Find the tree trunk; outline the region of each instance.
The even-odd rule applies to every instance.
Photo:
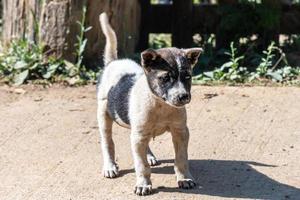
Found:
[[[72,62],[75,62],[76,57],[74,53],[75,49],[74,45],[76,42],[76,37],[79,33],[79,26],[75,21],[80,21],[82,8],[84,5],[82,1],[76,1],[62,0],[58,1],[52,0],[46,0],[41,7],[41,14],[39,20],[39,39],[41,43],[47,45],[47,50],[51,52],[58,57],[62,57]]]
[[[13,39],[17,39],[24,38],[31,40],[36,40],[35,24],[37,24],[36,17],[38,17],[40,8],[38,1],[32,0],[2,0],[3,12],[3,27],[2,34],[3,40],[8,42]]]
[[[79,33],[79,26],[76,22],[81,20],[82,16],[83,6],[87,5],[86,27],[92,26],[91,30],[85,34],[88,41],[85,53],[85,59],[90,64],[99,64],[105,41],[99,25],[99,14],[104,11],[108,12],[111,22],[117,33],[119,45],[119,51],[121,55],[126,55],[134,53],[135,48],[138,41],[138,37],[140,17],[140,9],[139,0],[109,0],[46,0],[42,1],[38,0],[2,0],[3,10],[3,28],[2,41],[9,42],[13,39],[19,39],[23,38],[35,42],[40,42],[46,46],[47,50],[58,57],[62,57],[74,63],[76,59],[74,44],[75,45],[77,41],[76,37]]]

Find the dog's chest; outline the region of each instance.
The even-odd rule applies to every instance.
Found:
[[[149,117],[148,128],[150,134],[154,137],[162,134],[167,131],[171,131],[172,127],[184,126],[185,124],[185,113],[183,110],[179,110],[171,108],[172,109],[166,109],[162,107],[158,107],[155,111],[151,112],[151,116]]]

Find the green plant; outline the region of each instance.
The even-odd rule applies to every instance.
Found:
[[[230,56],[230,61],[222,65],[221,69],[224,71],[226,69],[228,69],[228,73],[225,74],[226,81],[227,80],[239,82],[244,82],[244,77],[246,77],[246,73],[247,69],[243,67],[241,67],[239,62],[244,59],[244,56],[237,56],[237,48],[234,47],[234,43],[232,42],[231,41],[230,47],[231,51],[229,52],[225,52],[226,55]]]
[[[263,56],[260,63],[255,72],[251,73],[251,75],[249,79],[251,81],[262,78],[265,79],[271,79],[275,81],[281,82],[287,79],[287,77],[290,77],[295,75],[294,71],[292,69],[288,64],[287,59],[286,61],[285,55],[281,49],[275,45],[275,42],[271,42],[266,51],[263,51]],[[285,65],[282,69],[275,70],[276,68],[283,60]],[[274,59],[276,56],[276,51],[280,53],[280,57],[275,64]]]
[[[149,47],[152,48],[157,49],[166,47],[170,47],[172,42],[171,39],[171,35],[169,34],[150,34],[149,37]]]
[[[79,31],[80,29],[79,35],[77,35],[77,42],[75,45],[76,50],[75,51],[76,59],[76,63],[74,64],[65,60],[64,62],[65,66],[64,74],[69,78],[67,80],[70,85],[76,84],[83,84],[87,82],[85,81],[91,80],[95,80],[97,75],[96,74],[96,73],[92,71],[87,69],[85,65],[83,65],[83,55],[88,41],[84,36],[85,33],[92,29],[92,27],[91,26],[86,28],[85,26],[86,18],[86,14],[87,10],[85,5],[82,11],[82,16],[81,21],[76,21],[79,26]]]
[[[268,70],[273,64],[272,60],[275,56],[274,52],[275,48],[275,43],[273,42],[268,46],[267,51],[263,51],[263,53],[265,57],[262,57],[261,63],[259,65],[256,70],[256,75],[260,76],[258,77],[263,77],[267,75],[268,71]]]
[[[255,80],[259,81],[263,79],[281,83],[288,83],[299,84],[298,80],[300,75],[300,67],[294,68],[290,66],[286,60],[284,52],[272,42],[268,47],[266,51],[264,51],[258,66],[254,72],[250,73],[245,67],[241,67],[240,62],[246,57],[242,56],[237,56],[237,49],[235,48],[233,43],[231,43],[230,48],[230,52],[225,52],[225,54],[230,56],[230,60],[222,65],[220,68],[216,68],[215,70],[202,73],[194,77],[193,78],[193,84],[204,84],[208,82],[229,82],[234,83],[251,82]],[[281,62],[285,65],[281,69],[276,69]],[[281,56],[276,60],[276,52]]]
[[[84,6],[82,12],[82,17],[81,21],[77,21],[78,24],[80,28],[80,32],[78,36],[77,37],[77,43],[75,44],[76,50],[76,55],[77,59],[76,66],[77,68],[84,67],[82,64],[83,58],[83,54],[87,44],[87,39],[83,37],[85,33],[92,29],[92,27],[90,26],[86,28],[85,26],[86,18],[86,13],[87,11],[86,6]]]
[[[47,58],[43,53],[43,46],[37,45],[33,43],[29,42],[25,40],[18,40],[12,42],[0,55],[0,68],[2,76],[6,78],[8,82],[12,82],[16,85],[23,84],[26,80],[31,79],[31,80],[38,79],[49,79],[53,76],[60,65],[62,64],[60,60],[56,60],[51,58]]]
[[[229,52],[225,52],[225,55],[229,56],[230,60],[222,65],[221,67],[209,72],[205,72],[201,75],[197,77],[196,76],[194,80],[195,82],[199,78],[202,82],[204,78],[206,80],[217,81],[225,81],[240,82],[244,82],[248,75],[248,72],[246,68],[240,66],[240,61],[245,58],[243,57],[245,56],[237,56],[237,48],[234,47],[233,41],[230,45],[230,50]]]

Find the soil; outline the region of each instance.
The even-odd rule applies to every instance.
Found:
[[[286,87],[205,87],[195,86],[192,90],[193,100],[187,107],[190,132],[189,155],[191,171],[198,184],[196,189],[190,190],[178,189],[173,169],[173,161],[174,155],[171,138],[169,133],[156,138],[151,143],[152,150],[161,161],[160,165],[152,168],[152,181],[155,194],[148,197],[138,197],[133,194],[135,179],[129,139],[130,131],[115,125],[113,130],[116,149],[116,158],[120,168],[120,177],[113,179],[106,179],[101,175],[102,163],[102,158],[96,119],[96,95],[95,86],[90,85],[84,87],[74,88],[59,86],[55,86],[45,89],[34,86],[26,86],[21,89],[12,88],[7,86],[0,86],[0,200],[47,200],[74,199],[78,200],[97,199],[199,199],[203,200],[212,199],[300,199],[300,88]]]

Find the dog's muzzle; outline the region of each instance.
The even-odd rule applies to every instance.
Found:
[[[174,103],[172,104],[178,107],[184,106],[184,105],[189,103],[191,99],[189,94],[185,93],[181,94],[179,94],[175,99]]]

